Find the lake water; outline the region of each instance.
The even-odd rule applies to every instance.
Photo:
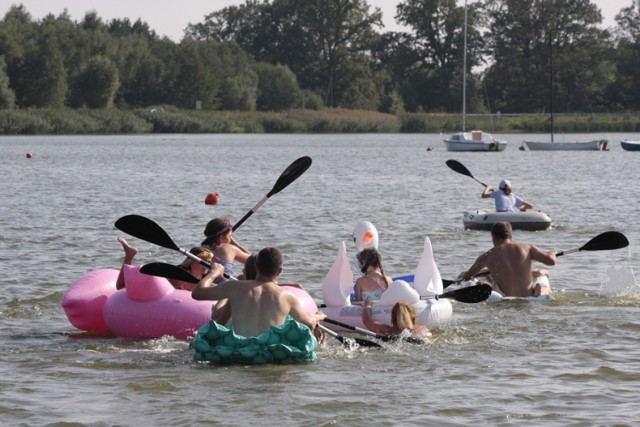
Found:
[[[633,272],[638,271],[639,211],[640,153],[622,151],[619,141],[635,134],[575,135],[610,139],[609,152],[519,152],[523,135],[503,135],[510,143],[502,153],[446,153],[440,135],[185,135],[0,137],[0,174],[2,181],[0,212],[0,378],[0,417],[5,425],[347,425],[351,426],[432,425],[639,425],[637,394],[640,384],[640,292]],[[515,190],[552,218],[554,228],[541,232],[516,231],[513,238],[557,250],[577,248],[602,231],[617,230],[628,236],[630,247],[614,251],[581,252],[565,255],[550,270],[557,301],[549,303],[454,304],[453,320],[426,346],[391,346],[385,351],[348,350],[334,340],[318,351],[319,362],[301,366],[211,367],[194,364],[188,342],[172,339],[137,340],[88,336],[71,327],[59,303],[64,291],[81,274],[97,268],[119,268],[123,258],[114,221],[132,212],[156,220],[181,248],[199,243],[205,223],[218,215],[238,220],[269,192],[279,175],[294,159],[307,154],[314,160],[310,169],[286,189],[270,198],[234,235],[250,250],[276,245],[286,254],[283,281],[299,281],[321,302],[320,284],[343,240],[351,258],[356,253],[350,240],[354,225],[365,219],[377,226],[387,272],[395,276],[415,271],[426,235],[431,239],[437,264],[443,278],[453,278],[491,245],[489,233],[462,230],[462,212],[491,207],[491,201],[481,199],[482,185],[445,167],[446,159],[462,161],[477,179],[496,186],[502,178],[510,179]],[[137,262],[180,262],[181,254],[128,236],[140,250]],[[218,191],[221,201],[216,207],[203,204],[206,193]]]

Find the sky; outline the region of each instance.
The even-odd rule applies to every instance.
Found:
[[[140,19],[148,24],[151,29],[161,36],[166,36],[178,43],[181,39],[185,28],[191,23],[199,23],[203,21],[205,16],[228,6],[242,4],[245,0],[90,0],[0,0],[0,16],[4,17],[11,5],[23,5],[35,21],[41,19],[50,13],[58,17],[66,8],[73,21],[81,21],[87,12],[94,11],[106,22],[112,19],[120,19],[127,18],[132,22]],[[622,8],[631,6],[633,0],[592,0],[600,9],[604,17],[603,27],[607,28],[615,25],[615,16]],[[369,6],[380,8],[383,14],[384,30],[395,31],[401,29],[394,21],[396,6],[401,0],[367,0]]]

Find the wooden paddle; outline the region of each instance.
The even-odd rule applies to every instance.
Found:
[[[485,187],[488,185],[480,181],[472,175],[470,171],[462,164],[459,162],[455,160],[451,159],[446,161],[446,165],[454,171],[466,176],[470,177]]]
[[[210,263],[200,258],[188,251],[178,246],[165,231],[165,230],[152,220],[140,215],[133,214],[121,217],[115,223],[115,227],[124,232],[141,239],[159,246],[178,251],[187,257],[209,268],[212,267]],[[229,275],[225,274],[224,278],[231,278]]]
[[[383,348],[381,345],[372,341],[356,338],[347,337],[340,335],[328,328],[318,323],[317,327],[324,332],[339,340],[346,347],[351,350],[357,348],[357,346],[379,348]]]
[[[288,186],[307,170],[312,165],[312,159],[306,155],[296,160],[285,169],[278,179],[269,193],[264,197],[242,218],[233,226],[232,230],[234,231],[238,228],[266,202],[271,196],[276,194]]]
[[[629,246],[629,241],[622,233],[614,231],[607,231],[596,236],[590,240],[584,245],[580,247],[556,253],[556,256],[560,256],[581,251],[588,251],[611,250],[623,248]]]
[[[425,344],[424,340],[413,337],[402,338],[398,336],[389,336],[378,334],[369,330],[350,325],[330,318],[326,318],[321,321],[340,326],[347,329],[363,334],[371,336],[386,342],[390,342],[402,340],[412,344]]]

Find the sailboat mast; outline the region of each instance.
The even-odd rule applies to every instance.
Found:
[[[467,59],[467,0],[465,0],[464,9],[464,32],[463,53],[464,51],[463,60],[463,85],[462,119],[462,131],[465,132],[466,130],[466,81]]]
[[[550,130],[551,142],[554,143],[554,126],[553,103],[553,59],[552,30],[549,33],[549,76],[550,86],[549,90],[550,98]]]

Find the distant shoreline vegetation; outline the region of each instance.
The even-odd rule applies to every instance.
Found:
[[[44,109],[22,109],[0,110],[0,135],[136,134],[159,133],[335,133],[449,133],[461,131],[461,114],[419,113],[404,113],[396,115],[362,110],[334,109],[314,110],[296,109],[279,112],[244,112],[184,110],[169,105],[128,110],[116,109],[72,109],[68,108]],[[629,112],[625,113],[571,114],[554,114],[554,133],[640,132],[640,115]],[[466,115],[466,130],[478,129],[493,133],[546,133],[550,131],[548,114],[490,114]]]

